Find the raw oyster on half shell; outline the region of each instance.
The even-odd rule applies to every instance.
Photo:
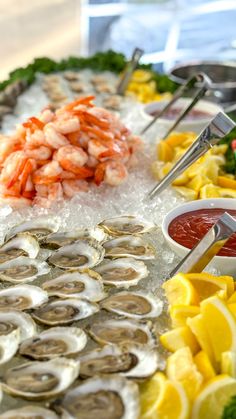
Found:
[[[26,356],[39,360],[51,358],[59,356],[68,356],[74,355],[78,353],[83,350],[87,343],[87,335],[82,329],[74,327],[54,327],[42,332],[38,335],[24,341],[21,345],[19,351],[20,354]]]
[[[20,341],[20,328],[15,328],[17,329],[13,329],[10,333],[0,335],[0,365],[1,365],[9,361],[15,354],[17,352]]]
[[[15,409],[9,410],[2,414],[0,414],[0,419],[52,419],[58,419],[58,415],[54,412],[53,411],[39,406],[33,405],[29,405],[24,407]]]
[[[16,258],[20,256],[26,256],[30,258],[36,258],[40,249],[39,244],[36,238],[27,233],[22,233],[17,235],[4,244],[0,248],[0,264]]]
[[[143,260],[147,260],[154,259],[156,255],[155,250],[151,245],[138,236],[133,236],[130,235],[126,236],[122,236],[105,242],[103,245],[105,249],[105,256],[111,258],[116,257],[114,258],[123,257],[131,257],[137,259]]]
[[[102,228],[97,227],[89,229],[90,228],[78,229],[71,231],[59,232],[53,233],[46,237],[42,242],[42,246],[51,249],[57,249],[64,246],[69,245],[76,241],[81,240],[95,240],[101,243],[107,239],[107,235]]]
[[[0,280],[15,283],[15,284],[22,283],[30,282],[34,280],[39,276],[47,274],[50,270],[49,266],[46,262],[42,262],[36,259],[32,259],[22,256],[17,258],[0,264]]]
[[[40,240],[52,233],[58,231],[59,225],[58,221],[54,218],[44,217],[38,217],[38,218],[24,222],[13,227],[9,230],[5,237],[5,241],[7,241],[19,233],[28,233],[36,237]]]
[[[23,312],[19,310],[9,308],[5,308],[0,310],[0,336],[7,335],[13,331],[19,328],[20,332],[20,342],[21,342],[35,335],[37,330],[36,325],[30,315]]]
[[[5,308],[9,308],[9,307],[20,310],[24,310],[38,307],[48,301],[48,296],[47,292],[36,286],[25,284],[18,285],[7,288],[0,290],[0,309]]]
[[[97,273],[101,274],[102,282],[107,285],[112,285],[116,287],[128,288],[131,286],[137,285],[140,280],[148,276],[149,273],[147,268],[143,261],[141,261],[131,258],[120,258],[113,260],[107,260],[95,268]]]
[[[99,224],[108,234],[113,236],[132,235],[137,235],[146,233],[154,229],[156,225],[151,222],[144,220],[139,217],[135,216],[121,216],[119,217],[114,217],[103,221]]]

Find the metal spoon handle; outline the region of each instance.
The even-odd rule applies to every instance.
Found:
[[[136,68],[138,64],[140,59],[144,52],[143,50],[139,48],[135,48],[132,55],[131,61],[128,63],[117,87],[117,94],[122,95],[124,95],[128,85],[133,73]]]
[[[211,260],[219,251],[224,245],[227,241],[236,231],[236,220],[232,216],[225,212],[201,240],[197,244],[182,260],[175,268],[170,274],[169,277],[173,277],[176,273],[181,272],[183,273],[200,272],[208,265]]]

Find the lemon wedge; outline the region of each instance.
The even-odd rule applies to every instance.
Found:
[[[197,293],[190,281],[186,278],[184,274],[179,273],[169,280],[164,283],[162,287],[165,291],[167,299],[170,305],[197,305],[199,301],[199,298]]]
[[[140,384],[140,395],[141,417],[143,419],[157,419],[157,409],[159,401],[162,397],[165,384],[165,382],[167,379],[164,374],[157,372],[151,379],[144,382]]]
[[[170,134],[165,141],[171,146],[174,147],[180,146],[178,145],[184,146],[184,148],[188,147],[194,140],[196,138],[196,134],[193,132],[184,132],[178,133],[179,132],[174,132]],[[190,141],[190,144],[186,145],[184,143],[188,141]]]
[[[236,380],[226,375],[219,375],[211,380],[198,395],[194,402],[192,412],[191,419],[221,419],[223,411],[225,406],[230,400],[232,396],[236,394]]]
[[[204,186],[200,189],[200,197],[201,199],[210,198],[215,198],[220,197],[219,188],[220,187],[210,184],[208,184]]]
[[[195,336],[200,346],[208,356],[211,362],[214,366],[215,368],[215,363],[213,350],[211,344],[207,329],[203,319],[203,316],[200,314],[192,318],[188,318],[187,320],[187,324],[190,328],[192,332]]]
[[[216,373],[212,364],[208,356],[205,351],[201,351],[194,357],[194,361],[199,371],[202,375],[204,380],[204,382],[206,382],[213,378],[216,374]]]
[[[167,359],[167,367],[166,369],[168,378],[174,381],[180,382],[187,394],[190,400],[192,400],[195,398],[201,387],[203,382],[203,376],[198,370],[194,362],[192,354],[189,347],[185,347],[178,350]]]
[[[231,351],[226,352],[222,353],[221,364],[221,370],[222,374],[226,374],[234,378],[236,378],[236,353]]]
[[[213,295],[222,290],[226,292],[221,294],[221,296],[229,297],[233,294],[234,290],[234,282],[233,277],[229,276],[215,276],[208,273],[195,273],[185,274],[186,279],[188,279],[194,287],[201,301]]]
[[[182,196],[186,199],[189,200],[196,200],[198,197],[198,193],[194,190],[184,186],[174,186],[174,189]]]
[[[221,356],[223,352],[232,351],[236,351],[236,320],[224,301],[218,297],[214,296],[209,298],[205,300],[201,303],[201,310],[203,321],[207,330],[216,361],[221,361]]]
[[[195,337],[188,326],[181,326],[183,327],[179,327],[167,332],[160,336],[160,341],[162,344],[168,351],[173,352],[183,347],[188,346],[193,354],[195,354],[200,350],[199,345]]]
[[[165,162],[171,161],[173,158],[174,153],[172,147],[165,141],[160,141],[157,145],[157,158],[162,161]]]
[[[186,324],[187,318],[196,316],[200,313],[200,309],[199,306],[195,306],[191,305],[190,306],[182,305],[175,305],[171,307],[170,308],[170,312],[169,312],[171,319],[173,328],[178,327],[185,326]]]
[[[222,176],[218,176],[218,185],[223,188],[227,188],[234,189],[236,190],[236,180],[228,178],[229,177]]]

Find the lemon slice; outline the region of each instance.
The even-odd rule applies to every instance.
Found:
[[[190,141],[192,143],[196,137],[196,134],[193,132],[185,132],[177,133],[179,132],[174,132],[170,134],[165,141],[167,143],[171,146],[174,147],[176,147],[180,145],[186,147],[188,146],[184,145],[186,141]]]
[[[192,189],[198,193],[203,186],[207,184],[211,184],[211,181],[206,175],[202,174],[197,174],[186,186],[191,189]]]
[[[204,323],[203,316],[200,314],[192,318],[188,318],[186,323],[190,328],[192,332],[195,336],[200,346],[208,356],[212,364],[215,366],[215,364],[214,355],[209,336],[207,331],[206,326]]]
[[[173,158],[174,153],[172,147],[165,141],[160,141],[157,145],[157,158],[162,161],[165,162],[171,161]]]
[[[234,279],[230,276],[215,276],[208,273],[191,273],[189,274],[185,274],[186,279],[188,279],[194,287],[197,292],[199,297],[201,301],[213,295],[222,290],[225,291],[225,296],[228,297],[232,295],[234,291]]]
[[[173,181],[172,185],[175,186],[182,186],[188,183],[189,179],[189,178],[186,171],[184,172]]]
[[[200,190],[200,197],[201,199],[210,198],[214,198],[220,197],[219,189],[220,188],[216,186],[211,184],[210,184],[203,186]]]
[[[227,188],[234,189],[236,190],[236,180],[228,178],[229,177],[222,176],[218,176],[218,185],[223,188]]]
[[[194,190],[184,186],[174,186],[174,189],[182,196],[186,199],[189,200],[196,200],[198,197],[198,193]]]
[[[229,351],[227,352],[222,353],[221,364],[221,370],[222,374],[226,374],[234,378],[236,378],[236,353],[234,352]]]
[[[227,303],[231,304],[232,303],[236,303],[236,292],[235,290],[228,300]]]
[[[166,369],[168,378],[174,381],[180,382],[187,394],[190,400],[192,400],[195,398],[201,387],[203,382],[203,376],[198,370],[194,362],[192,354],[189,347],[185,347],[178,350],[172,355],[171,354],[167,360],[167,367]]]
[[[235,318],[236,318],[236,304],[235,302],[233,303],[227,303],[227,305],[229,309]]]
[[[173,327],[178,327],[185,326],[186,324],[187,318],[196,316],[200,313],[200,309],[199,306],[195,306],[175,305],[171,307],[170,308],[170,315]]]
[[[188,346],[193,354],[196,354],[199,350],[200,348],[198,343],[195,337],[188,326],[183,326],[174,329],[165,333],[161,336],[160,337],[160,341],[162,344],[168,351],[173,352],[183,347]]]
[[[169,280],[164,283],[162,287],[165,291],[167,299],[170,305],[197,305],[199,301],[199,298],[197,293],[190,281],[186,278],[184,274],[179,273]]]
[[[236,320],[225,303],[218,297],[214,296],[209,298],[201,303],[201,311],[204,323],[208,333],[213,350],[216,361],[221,361],[221,356],[223,352],[232,351],[236,351]]]
[[[152,77],[152,76],[151,72],[139,69],[133,72],[132,78],[132,82],[145,83],[149,81]]]
[[[189,416],[189,403],[185,392],[181,385],[166,379],[165,375],[161,373],[156,373],[150,380],[140,385],[140,392],[141,412],[140,419],[187,419]]]
[[[204,388],[199,394],[194,403],[192,411],[191,419],[221,419],[223,411],[225,406],[230,400],[232,396],[236,394],[236,380],[226,375],[219,375],[211,380]]]
[[[202,375],[204,379],[204,382],[206,382],[213,378],[216,374],[216,373],[206,352],[202,351],[201,351],[194,357],[194,361],[199,371]]]

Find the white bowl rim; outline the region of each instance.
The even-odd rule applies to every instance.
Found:
[[[172,245],[184,251],[187,250],[192,250],[175,241],[168,233],[168,228],[171,222],[178,216],[185,213],[200,209],[209,208],[235,209],[236,209],[236,198],[209,198],[205,199],[201,199],[192,201],[189,201],[179,205],[168,212],[165,216],[163,220],[161,228],[166,241],[172,243]],[[232,261],[236,261],[236,256],[214,256],[214,259],[221,261],[225,261],[227,260]]]

